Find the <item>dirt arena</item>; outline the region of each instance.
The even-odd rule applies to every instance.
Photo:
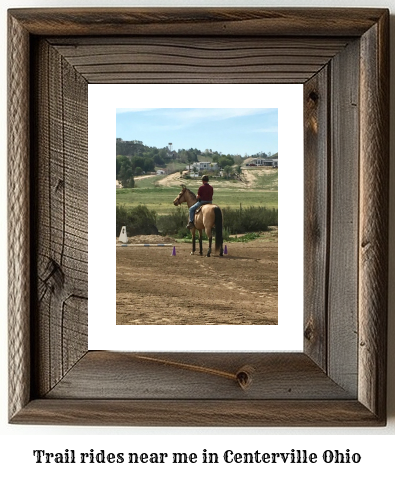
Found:
[[[269,232],[256,240],[245,243],[226,243],[228,254],[221,257],[213,253],[210,258],[196,254],[190,256],[191,244],[174,243],[176,255],[172,255],[173,247],[117,247],[117,325],[221,325],[225,324],[238,325],[276,325],[278,321],[278,247],[276,234]],[[207,250],[207,242],[204,242],[204,254]]]

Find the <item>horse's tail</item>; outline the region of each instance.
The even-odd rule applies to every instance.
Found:
[[[223,243],[223,234],[222,217],[222,213],[221,209],[217,206],[214,208],[215,218],[215,249],[217,253],[221,248]]]

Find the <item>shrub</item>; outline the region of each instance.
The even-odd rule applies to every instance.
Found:
[[[183,238],[190,236],[190,232],[185,228],[188,221],[188,210],[184,208],[177,208],[170,214],[158,217],[155,211],[149,209],[145,206],[140,205],[133,208],[127,208],[122,205],[116,207],[116,236],[124,225],[129,236],[140,235],[159,234],[158,229],[162,235],[171,235]],[[262,232],[267,231],[269,226],[274,226],[278,225],[278,210],[264,207],[251,207],[235,209],[228,208],[223,208],[223,236],[225,241],[232,234],[242,234],[254,232]]]
[[[226,208],[223,209],[223,237],[226,241],[230,234],[242,234],[250,232],[262,232],[267,231],[269,226],[274,226],[278,225],[278,209],[270,209],[263,207],[249,207],[236,209]],[[183,208],[178,208],[171,214],[158,217],[157,222],[158,228],[162,234],[176,236],[180,238],[185,238],[190,234],[186,227],[188,220],[188,211]]]
[[[163,235],[177,235],[180,237],[184,237],[188,235],[188,231],[186,227],[188,220],[188,209],[178,207],[169,215],[160,216],[157,221],[158,228]]]
[[[269,226],[273,226],[278,225],[278,209],[269,209],[265,207],[256,207],[240,208],[238,209],[224,208],[223,211],[224,223],[224,227],[228,232],[230,234],[240,234],[250,232],[267,231]]]
[[[116,206],[116,236],[118,236],[123,225],[126,226],[127,233],[129,236],[138,235],[143,235],[158,234],[158,230],[156,224],[156,212],[151,210],[151,211],[145,206],[140,205],[132,208],[127,208],[124,205]]]

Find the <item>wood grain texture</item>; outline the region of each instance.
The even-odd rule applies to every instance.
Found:
[[[35,330],[37,346],[33,353],[36,373],[34,394],[42,395],[53,387],[87,350],[88,242],[87,232],[88,216],[88,200],[87,95],[87,82],[44,40],[34,45],[36,53],[34,67],[36,75],[34,113],[34,136],[37,140],[34,152],[36,183],[34,196],[36,218],[34,232],[36,239],[34,254],[37,270],[37,281],[35,294],[36,324]]]
[[[106,425],[341,426],[379,426],[385,424],[385,368],[388,208],[388,11],[379,9],[97,9],[24,9],[10,11],[10,60],[19,59],[20,64],[10,65],[9,116],[10,218],[14,232],[20,232],[21,217],[33,224],[10,249],[10,388],[10,422],[19,423]],[[306,180],[309,187],[306,211],[306,258],[305,349],[303,354],[232,354],[127,354],[87,351],[87,86],[89,82],[210,82],[247,83],[276,81],[305,83]],[[217,61],[221,75],[212,72]],[[31,327],[33,351],[28,346]],[[230,69],[225,62],[234,62],[236,68]]]
[[[387,14],[361,38],[361,110],[369,113],[361,117],[360,149],[361,153],[360,166],[361,214],[359,244],[359,400],[369,409],[380,417],[385,416],[386,366],[386,355],[387,345],[386,340],[388,285],[388,220],[389,184],[389,62],[389,15]]]
[[[323,370],[327,371],[327,312],[328,302],[327,291],[329,252],[329,211],[330,191],[329,186],[330,164],[330,133],[328,124],[330,111],[330,65],[322,69],[304,85],[304,232],[304,350]]]
[[[11,423],[57,425],[108,426],[149,426],[155,427],[172,425],[179,427],[197,426],[202,427],[252,427],[272,426],[277,427],[307,427],[311,426],[334,427],[357,427],[384,426],[384,421],[380,421],[356,400],[294,400],[260,400],[254,401],[234,400],[70,400],[33,400],[13,419]]]
[[[346,38],[335,39],[331,42],[318,38],[313,41],[266,38],[262,39],[230,37],[224,38],[207,38],[185,37],[181,38],[153,37],[143,37],[95,38],[90,37],[65,40],[54,38],[50,40],[53,47],[90,83],[150,83],[201,82],[220,83],[239,82],[304,83],[326,64],[343,48],[351,41]]]
[[[351,392],[357,393],[357,366],[358,274],[358,247],[359,197],[358,174],[359,152],[359,41],[352,42],[333,59],[331,70],[331,164],[331,191],[329,200],[330,214],[330,242],[328,280],[328,315],[327,319],[329,336],[328,345],[328,374],[340,385]]]
[[[283,36],[325,36],[332,37],[348,35],[359,36],[374,25],[383,13],[385,9],[315,8],[175,8],[77,8],[48,9],[13,9],[9,12],[27,29],[34,35],[63,35],[67,36],[84,35],[165,35],[178,36],[189,35],[205,36],[209,35],[224,36],[232,36],[247,35],[252,37]]]
[[[25,29],[17,22],[13,18],[9,18],[8,27],[8,53],[9,57],[8,70],[8,133],[9,137],[8,150],[8,235],[9,239],[8,266],[8,300],[9,314],[8,318],[9,338],[8,354],[9,360],[9,416],[11,417],[28,403],[30,396],[30,249],[30,174],[29,162],[30,158],[29,109],[29,76],[27,67],[29,60],[29,36]]]
[[[84,356],[56,387],[47,394],[45,398],[112,399],[241,399],[258,400],[279,399],[283,400],[298,399],[347,399],[356,398],[335,383],[305,354],[290,353],[286,354],[276,353],[228,353],[123,353],[90,351]],[[240,386],[238,378],[243,372],[249,376],[249,387]]]

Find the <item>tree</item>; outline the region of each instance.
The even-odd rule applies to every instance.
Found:
[[[160,154],[155,154],[152,159],[153,159],[153,160],[155,164],[156,165],[161,166],[165,165],[165,162],[163,160],[159,155]]]
[[[225,156],[222,156],[218,161],[219,166],[224,169],[227,166],[232,166],[234,163],[234,161],[232,157],[229,158]]]
[[[120,171],[117,177],[118,181],[121,183],[124,188],[133,188],[134,186],[134,180],[133,171],[132,167],[125,162],[121,166]]]
[[[164,161],[164,163],[168,162],[169,158],[168,152],[169,154],[169,152],[167,148],[163,148],[159,150],[159,154],[160,158]]]
[[[197,154],[193,150],[189,150],[188,152],[187,150],[187,162],[189,166],[189,170],[190,172],[190,168],[193,163],[197,162]]]
[[[144,160],[144,171],[148,172],[152,172],[155,171],[155,165],[153,159],[149,158],[148,158]]]
[[[233,170],[231,166],[230,165],[226,165],[223,170],[224,176],[225,177],[230,178],[232,176],[233,172]]]
[[[123,155],[117,155],[116,158],[116,173],[117,179],[121,168],[122,164],[126,164],[124,163],[129,162],[129,166],[132,166],[128,157]]]
[[[181,160],[181,162],[187,163],[188,161],[188,152],[184,149],[180,150],[178,152],[179,159]]]
[[[134,169],[138,168],[138,167],[144,170],[144,158],[140,157],[133,157],[132,160],[132,164]]]

